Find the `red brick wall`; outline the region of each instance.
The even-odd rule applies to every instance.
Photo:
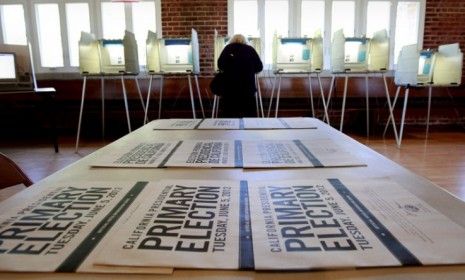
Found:
[[[162,27],[163,37],[190,37],[192,27],[198,32],[200,48],[200,64],[202,75],[211,75],[213,72],[213,42],[214,30],[217,29],[220,35],[227,35],[227,0],[161,0]]]

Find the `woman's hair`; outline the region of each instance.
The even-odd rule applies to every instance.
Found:
[[[233,35],[229,41],[229,43],[234,43],[247,44],[247,40],[244,35],[240,34],[236,34],[234,35]]]

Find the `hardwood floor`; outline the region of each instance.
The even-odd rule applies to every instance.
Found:
[[[368,138],[362,135],[350,135],[358,141],[370,147],[379,153],[402,165],[416,173],[427,178],[465,201],[465,129],[453,129],[446,131],[431,131],[427,140],[425,139],[424,128],[414,129],[408,128],[408,132],[404,137],[401,150],[397,148],[394,141],[391,137],[384,139],[378,136]],[[81,139],[79,154],[74,153],[75,137],[60,137],[60,152],[55,154],[50,143],[43,140],[37,144],[37,140],[31,139],[20,142],[14,141],[0,142],[0,151],[12,158],[26,173],[34,182],[38,181],[67,166],[107,144],[111,141]]]

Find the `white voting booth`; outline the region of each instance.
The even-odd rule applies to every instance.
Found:
[[[372,38],[360,37],[354,37],[346,38],[342,30],[337,30],[333,36],[331,48],[331,65],[332,79],[328,96],[327,105],[329,104],[336,79],[339,75],[344,78],[344,84],[343,99],[340,126],[342,132],[344,118],[346,97],[349,77],[358,76],[365,78],[365,83],[367,122],[367,135],[369,135],[369,96],[368,77],[379,73],[383,77],[387,99],[389,95],[386,78],[385,74],[389,67],[389,38],[386,30],[382,30],[375,32]],[[325,117],[329,125],[328,115],[325,111]],[[327,106],[324,108],[327,110]]]
[[[152,80],[155,75],[160,77],[160,87],[159,104],[158,119],[161,115],[163,90],[163,81],[165,75],[185,75],[188,80],[193,118],[196,119],[196,113],[194,99],[193,88],[191,78],[194,77],[197,92],[202,113],[202,117],[205,117],[204,110],[198,80],[198,76],[200,73],[199,50],[198,34],[196,30],[192,29],[190,38],[158,38],[156,33],[149,31],[146,42],[147,60],[147,72],[150,76],[146,107],[147,109],[145,113],[144,123],[147,123],[147,115],[149,106],[151,91]]]
[[[215,73],[220,71],[218,67],[218,60],[225,46],[229,43],[230,37],[219,36],[217,30],[215,30],[214,35],[214,69]],[[262,100],[261,89],[259,81],[258,74],[254,76],[257,89],[257,94],[255,95],[256,99],[257,115],[259,117],[264,117],[263,103]],[[249,45],[253,47],[259,56],[261,57],[261,40],[259,37],[249,36],[246,38]],[[220,97],[215,95],[214,94],[214,99],[212,111],[212,118],[218,117],[218,113]]]
[[[428,135],[432,92],[432,87],[455,87],[461,84],[463,54],[460,49],[459,44],[455,43],[456,44],[440,45],[437,51],[429,50],[419,50],[416,44],[404,46],[401,50],[398,59],[397,68],[395,72],[395,83],[397,86],[395,97],[392,104],[388,104],[390,107],[390,115],[384,131],[385,133],[390,122],[391,123],[396,137],[397,144],[400,148],[402,139],[409,92],[410,87],[423,87],[428,88],[428,105],[426,125],[426,136]],[[393,111],[400,93],[401,87],[405,88],[404,97],[404,101],[399,134],[397,131],[393,115]]]
[[[311,83],[311,75],[314,74],[317,76],[321,94],[323,98],[323,90],[320,77],[320,74],[323,69],[323,39],[319,30],[317,31],[313,38],[304,37],[302,38],[287,38],[279,36],[275,33],[273,39],[272,53],[273,71],[275,75],[268,111],[268,118],[270,114],[273,101],[276,82],[278,79],[278,84],[275,109],[275,117],[278,116],[280,93],[282,76],[285,75],[291,76],[304,75],[308,75],[309,87],[309,93],[311,104],[312,116],[315,117],[313,101],[313,95]]]
[[[102,134],[104,134],[105,123],[104,120],[104,79],[108,77],[120,76],[123,94],[129,133],[131,128],[125,83],[125,77],[133,77],[136,83],[138,93],[140,97],[142,106],[145,112],[145,108],[137,77],[139,73],[139,65],[136,38],[132,32],[125,31],[124,38],[113,40],[103,39],[97,40],[93,34],[85,32],[81,32],[81,37],[79,43],[79,66],[80,72],[83,77],[83,81],[82,94],[77,134],[75,150],[78,150],[79,141],[82,118],[86,88],[87,79],[91,77],[100,78],[101,84],[102,116]]]

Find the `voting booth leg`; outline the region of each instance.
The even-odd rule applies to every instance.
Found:
[[[145,114],[146,108],[145,110],[145,105],[143,100],[143,96],[142,96],[139,84],[138,79],[135,75],[134,78],[136,85],[138,94],[140,98],[142,107],[144,111]]]
[[[260,113],[261,113],[260,117],[264,118],[263,100],[262,99],[261,88],[258,75],[257,74],[255,75],[257,91],[258,95],[258,99],[260,107]]]
[[[158,115],[158,119],[161,119],[162,105],[163,92],[164,80],[164,76],[161,76],[160,81],[159,98],[159,104]]]
[[[345,75],[344,88],[343,96],[342,109],[341,113],[340,128],[341,133],[343,129],[344,116],[345,112],[345,106],[347,93],[348,79],[349,79],[348,75]]]
[[[429,130],[430,115],[431,105],[432,92],[432,88],[431,84],[428,88],[428,105],[427,112],[426,129],[426,138],[428,138]]]
[[[130,121],[128,105],[126,90],[124,81],[124,77],[122,74],[121,79],[123,94],[123,96],[125,105],[127,121],[128,123],[128,129],[130,133],[132,131]]]
[[[329,124],[328,109],[327,104],[325,100],[324,93],[321,81],[321,78],[319,74],[317,72],[318,84],[319,82],[320,92],[321,96],[324,110],[324,115],[323,119],[327,118],[326,119],[329,126]]]
[[[400,127],[398,146],[400,149],[401,145],[405,121],[405,118],[407,107],[409,92],[409,87],[407,86],[405,90],[404,101],[403,109],[402,114],[401,122]]]
[[[275,118],[279,117],[278,116],[279,105],[280,97],[281,83],[282,79],[282,75],[280,73],[279,75],[278,88],[277,92],[276,101],[275,114]]]
[[[105,88],[104,82],[104,78],[103,75],[100,79],[101,83],[101,97],[102,119],[102,139],[104,139],[105,135],[105,95],[104,86]]]
[[[214,96],[212,111],[211,118],[215,118],[216,105],[218,97],[215,95]]]
[[[328,99],[326,101],[326,109],[325,116],[326,117],[322,120],[325,121],[325,118],[329,126],[330,124],[330,122],[328,112],[328,108],[330,103],[331,97],[335,82],[336,82],[336,77],[334,74],[331,79],[329,92],[328,95]]]
[[[194,119],[196,119],[195,105],[194,102],[193,89],[192,85],[191,76],[189,75],[187,75],[188,80],[189,88],[191,103],[193,118]]]
[[[311,74],[309,74],[308,77],[309,87],[309,91],[311,107],[312,117],[315,117],[314,105],[313,100],[313,92],[312,87]]]
[[[203,104],[200,90],[199,86],[198,77],[197,75],[194,75],[195,85],[196,83],[196,88],[199,100],[201,110],[202,114],[202,117],[205,118],[205,114]]]
[[[395,96],[391,108],[390,99],[391,98],[388,98],[388,105],[390,114],[386,123],[383,134],[383,136],[384,138],[387,131],[387,129],[390,123],[392,123],[393,117],[393,111],[395,107],[397,101],[398,95],[399,97],[401,87],[399,85],[396,90]],[[389,96],[389,92],[386,92],[388,97],[390,97]],[[396,138],[396,143],[398,140],[396,136]],[[395,128],[395,124],[394,122],[394,126]],[[392,114],[392,119],[391,117]]]
[[[83,80],[82,94],[81,101],[80,110],[78,124],[77,134],[75,148],[75,153],[79,152],[78,151],[78,148],[79,142],[81,125],[83,109],[85,96],[86,85],[87,77],[85,76],[84,75]]]
[[[274,94],[276,82],[277,77],[275,74],[274,78],[272,88],[269,104],[269,106],[267,115],[268,119],[270,116],[272,105],[274,97]]]
[[[151,91],[152,82],[153,78],[153,75],[150,75],[148,88],[147,97],[146,103],[144,116],[144,120],[143,124],[146,124],[147,122],[148,111],[149,107],[149,103]]]
[[[256,113],[257,117],[260,117],[259,104],[258,97],[258,93],[255,93],[255,98],[256,104],[255,102],[256,108]]]
[[[365,78],[365,82],[366,100],[366,127],[367,137],[369,137],[369,96],[368,79],[368,75],[366,75]]]

